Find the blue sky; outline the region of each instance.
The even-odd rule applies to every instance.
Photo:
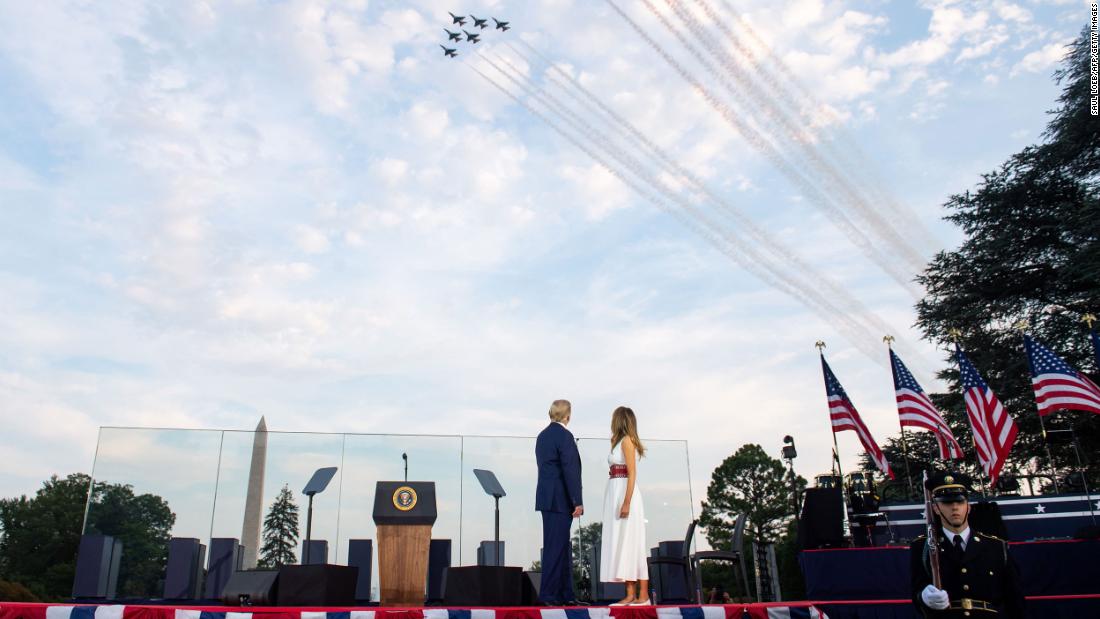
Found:
[[[251,2],[6,3],[0,12],[0,153],[0,404],[5,430],[0,440],[0,496],[31,492],[50,474],[90,470],[99,425],[251,429],[263,414],[272,430],[532,435],[544,426],[550,400],[571,398],[577,435],[604,437],[613,407],[628,403],[638,412],[643,436],[689,440],[695,495],[703,496],[711,469],[743,443],[757,442],[777,456],[783,434],[794,434],[801,452],[795,468],[808,477],[827,469],[831,444],[815,340],[826,340],[829,361],[877,437],[898,429],[882,332],[846,330],[796,295],[778,290],[648,201],[471,70],[494,71],[463,42],[457,61],[441,58],[448,10],[509,19],[513,30],[485,33],[481,54],[512,59],[523,74],[546,85],[547,67],[523,62],[507,44],[525,43],[554,62],[721,196],[888,326],[913,371],[929,390],[943,357],[912,328],[914,293],[896,281],[655,53],[606,2]],[[822,125],[807,131],[860,164],[841,168],[846,179],[902,206],[881,210],[925,259],[961,240],[941,219],[941,204],[1040,135],[1058,92],[1049,74],[1088,17],[1081,2],[709,2],[727,24],[735,9],[786,66]],[[616,2],[667,51],[699,76],[705,74],[641,1]],[[860,450],[854,434],[840,435],[842,457],[850,466]],[[741,108],[737,114],[769,135],[768,115]]]

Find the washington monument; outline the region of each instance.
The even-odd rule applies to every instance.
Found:
[[[248,483],[241,540],[244,550],[243,569],[253,569],[257,566],[261,533],[263,497],[267,443],[267,429],[264,417],[261,418],[255,430],[251,462]]]

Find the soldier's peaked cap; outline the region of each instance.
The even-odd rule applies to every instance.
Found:
[[[960,473],[950,472],[937,472],[929,476],[925,485],[927,489],[931,491],[933,500],[940,502],[953,502],[966,500],[969,489],[969,479]]]

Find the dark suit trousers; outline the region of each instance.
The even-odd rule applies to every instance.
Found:
[[[542,570],[539,596],[541,601],[550,604],[558,604],[575,600],[572,572],[572,560],[570,532],[573,519],[570,513],[542,511],[543,533]]]

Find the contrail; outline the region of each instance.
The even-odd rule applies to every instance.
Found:
[[[662,211],[672,216],[708,241],[717,249],[747,269],[766,283],[788,294],[792,292],[787,286],[764,272],[754,263],[734,244],[728,243],[711,230],[718,226],[706,225],[710,222],[702,215],[693,218],[685,215],[636,181],[630,178],[603,156],[584,143],[585,137],[583,132],[573,128],[577,135],[571,133],[545,114],[539,111],[516,94],[472,65],[466,64],[476,73],[543,122],[549,127],[590,157],[608,172],[633,191]],[[504,69],[479,53],[478,55],[513,82],[519,84]],[[530,95],[534,94],[531,90],[521,86]]]
[[[714,192],[705,182],[676,161],[665,151],[571,76],[528,44],[521,42],[524,47],[537,56],[549,67],[548,80],[598,116],[602,114],[612,121],[611,126],[617,126],[619,135],[625,138],[669,175],[685,179],[693,188],[735,221],[768,256],[758,255],[754,258],[766,261],[763,266],[771,273],[782,273],[782,278],[795,287],[801,296],[823,292],[831,302],[838,303],[841,311],[847,316],[854,316],[864,323],[863,327],[866,333],[895,333],[889,326],[833,280],[806,262],[780,240],[761,228],[747,215]],[[912,357],[922,360],[923,356],[911,349],[903,341],[897,345]],[[529,65],[533,64],[523,53],[509,45],[511,49],[525,59]]]
[[[724,64],[728,70],[741,77],[740,81],[746,88],[746,94],[731,84],[725,76],[648,0],[642,0],[646,7],[703,67],[742,105],[746,112],[754,109],[763,112],[772,125],[772,136],[781,139],[784,132],[774,130],[776,124],[783,125],[796,147],[803,151],[802,155],[790,153],[796,168],[806,175],[800,178],[808,185],[812,185],[811,202],[824,209],[850,230],[862,236],[863,232],[845,213],[845,202],[834,200],[834,194],[847,194],[850,201],[858,205],[860,199],[844,185],[836,183],[836,175],[831,179],[818,179],[818,183],[824,182],[825,188],[820,190],[808,175],[822,166],[821,159],[808,150],[810,140],[773,106],[768,104],[753,82],[744,77],[744,72],[732,62]],[[876,223],[875,217],[868,218],[865,214],[874,212],[871,208],[857,209],[857,216],[875,232],[887,241],[886,249],[897,249],[910,263],[899,267],[894,256],[868,239],[869,256],[916,298],[921,298],[923,292],[912,282],[913,274],[923,268],[923,260],[918,253],[909,249],[906,241],[894,233],[888,225]],[[707,38],[696,20],[680,7],[672,7],[698,38]],[[710,53],[724,60],[729,57],[711,41]]]
[[[631,18],[611,0],[605,0],[635,31],[645,41],[686,81],[735,129],[803,192],[831,216],[833,221],[849,239],[856,246],[913,295],[919,298],[921,292],[912,282],[913,274],[898,268],[894,260],[877,249],[868,237],[850,222],[846,216],[780,154],[767,138],[734,113],[732,109],[670,55]],[[667,22],[663,15],[656,13],[659,18]],[[668,23],[670,30],[675,31],[675,27]]]
[[[915,214],[886,189],[874,163],[869,160],[861,148],[838,122],[839,118],[829,107],[817,100],[811,91],[805,87],[794,73],[757,33],[743,16],[726,0],[720,0],[726,10],[755,45],[766,53],[765,61],[760,61],[750,45],[745,44],[706,0],[695,0],[708,17],[747,60],[765,84],[772,88],[783,109],[793,108],[808,126],[813,126],[816,112],[823,112],[834,125],[828,130],[832,139],[821,139],[820,144],[833,157],[842,161],[841,168],[858,178],[876,203],[884,205],[899,221],[899,225],[927,254],[940,248],[941,244]],[[841,148],[834,148],[834,143]]]
[[[789,156],[809,164],[806,172],[815,176],[818,184],[824,186],[822,192],[825,196],[834,197],[839,208],[849,211],[880,237],[886,246],[898,252],[910,272],[916,272],[924,268],[925,260],[905,236],[901,234],[869,204],[856,186],[830,161],[825,158],[815,145],[811,134],[804,129],[772,95],[763,91],[760,86],[710,34],[702,23],[685,8],[681,0],[664,0],[688,30],[725,72],[708,62],[703,66],[735,98],[743,89],[755,105],[754,109],[766,117],[778,142],[788,150]],[[678,32],[673,33],[696,58],[702,57],[697,48]],[[648,0],[644,1],[654,15],[659,14]],[[730,78],[737,82],[737,86],[730,82]]]
[[[774,264],[774,260],[762,255],[753,247],[748,245],[702,213],[683,198],[655,179],[642,164],[628,155],[601,132],[566,107],[562,102],[540,88],[507,61],[502,61],[512,69],[511,73],[484,55],[478,54],[487,62],[530,97],[538,100],[548,110],[573,128],[576,136],[571,135],[558,124],[533,108],[510,91],[506,93],[596,160],[602,166],[632,189],[663,211],[672,214],[752,273],[766,283],[827,316],[850,341],[877,362],[885,366],[885,359],[879,347],[871,344],[879,337],[870,332],[867,325],[856,321],[854,315],[865,319],[870,312],[854,312],[849,308],[840,308],[835,305],[831,294],[824,294]],[[622,170],[579,142],[586,140],[607,152],[639,180],[631,181]],[[640,186],[639,181],[649,185],[663,195],[664,200]],[[674,202],[691,217],[687,220],[666,202]],[[888,328],[875,318],[877,332],[886,333]],[[494,81],[493,86],[506,90]],[[847,296],[842,290],[841,298]]]

